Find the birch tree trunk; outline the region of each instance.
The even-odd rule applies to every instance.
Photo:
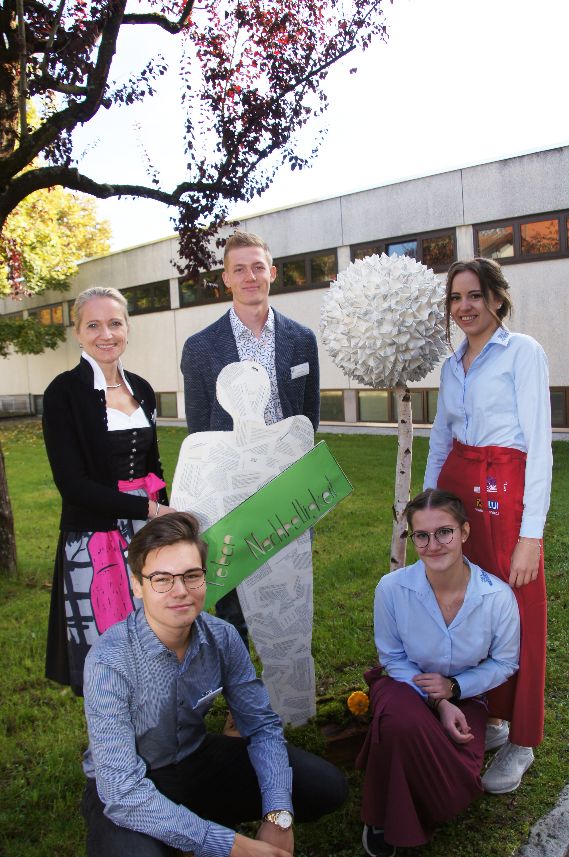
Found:
[[[14,573],[16,570],[16,549],[13,514],[9,495],[5,469],[4,456],[0,447],[0,573]]]
[[[407,523],[403,514],[410,497],[413,431],[411,399],[409,391],[405,384],[397,384],[395,389],[398,417],[398,449],[396,469],[395,491],[393,508],[393,529],[391,547],[391,558],[390,567],[392,571],[405,565],[407,539]]]

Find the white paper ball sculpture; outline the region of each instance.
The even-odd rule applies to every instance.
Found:
[[[431,269],[409,257],[381,254],[354,261],[331,284],[322,301],[320,327],[324,344],[335,364],[354,380],[374,388],[391,388],[398,384],[421,380],[434,368],[446,351],[444,313],[445,287]]]

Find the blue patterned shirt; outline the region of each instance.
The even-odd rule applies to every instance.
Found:
[[[235,339],[240,361],[247,360],[255,361],[264,367],[269,377],[271,390],[271,395],[265,410],[265,421],[268,426],[283,419],[283,413],[279,396],[275,363],[275,323],[273,311],[269,306],[268,316],[260,336],[258,340],[253,333],[238,317],[232,306],[229,315],[232,329]]]
[[[291,809],[292,775],[279,718],[270,708],[269,698],[234,627],[207,613],[200,614],[193,624],[190,643],[182,663],[153,633],[141,608],[106,631],[92,647],[85,661],[84,687],[85,709],[90,743],[84,757],[83,769],[88,777],[96,777],[98,794],[105,805],[105,814],[118,825],[147,834],[175,848],[193,852],[198,857],[227,857],[233,845],[236,832],[201,818],[184,806],[173,802],[160,793],[145,772],[181,761],[199,747],[206,733],[204,718],[219,692],[225,697],[241,735],[249,738],[248,752],[259,782],[263,814],[274,809]]]

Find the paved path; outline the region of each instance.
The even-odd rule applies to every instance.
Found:
[[[558,801],[553,810],[537,822],[532,829],[527,843],[517,851],[515,857],[568,857],[569,853],[569,784],[562,791]]]
[[[391,424],[351,423],[328,423],[324,422],[320,424],[319,433],[326,434],[364,434],[397,435],[397,425]],[[158,418],[158,424],[162,426],[185,427],[185,420],[178,419]],[[426,426],[414,426],[413,430],[414,436],[425,437],[429,437],[430,433],[430,427]],[[569,431],[559,430],[553,430],[553,440],[560,440],[569,441]]]

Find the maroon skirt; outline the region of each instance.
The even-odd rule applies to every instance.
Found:
[[[357,767],[365,768],[362,807],[362,819],[364,823],[382,828],[387,842],[396,846],[413,847],[425,844],[431,837],[435,827],[461,813],[483,792],[480,775],[483,760],[487,711],[484,703],[476,699],[461,700],[458,704],[465,716],[475,738],[467,744],[458,744],[452,741],[443,728],[436,713],[431,710],[419,694],[408,685],[385,676],[380,666],[365,674],[370,688],[373,717],[364,746],[356,761]]]

